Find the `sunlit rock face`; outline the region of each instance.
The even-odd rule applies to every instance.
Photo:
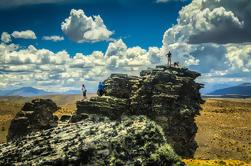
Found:
[[[162,127],[166,138],[177,154],[185,158],[192,158],[197,147],[197,144],[194,139],[197,129],[195,122],[194,117],[199,114],[199,110],[201,109],[200,104],[203,103],[199,90],[203,85],[193,81],[201,74],[189,70],[183,67],[176,67],[158,66],[155,68],[151,68],[141,71],[140,76],[129,76],[125,74],[112,74],[109,78],[104,81],[106,96],[92,98],[88,101],[81,101],[77,102],[77,110],[71,120],[75,122],[85,118],[85,114],[100,114],[108,117],[114,120],[119,120],[122,115],[145,115],[154,121]]]
[[[120,165],[132,165],[139,166],[143,165],[150,166],[154,165],[163,166],[168,165],[179,166],[183,166],[184,164],[179,156],[175,153],[167,142],[161,127],[145,116],[125,116],[121,117],[120,121],[112,121],[107,117],[100,115],[88,115],[85,120],[76,123],[72,123],[54,128],[31,133],[26,136],[4,144],[0,144],[0,165],[37,165],[41,166],[48,165],[85,165],[89,166]]]
[[[38,131],[51,128],[57,126],[57,120],[53,117],[53,113],[57,111],[59,109],[55,103],[52,100],[48,99],[36,99],[31,102],[25,103],[25,104],[21,110],[17,113],[15,117],[11,122],[11,124],[8,132],[7,141],[10,141],[26,135],[29,133]]]

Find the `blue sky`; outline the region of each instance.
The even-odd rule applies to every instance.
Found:
[[[95,92],[98,82],[108,77],[111,73],[119,72],[137,75],[141,70],[161,64],[165,64],[166,60],[164,55],[170,50],[173,54],[173,60],[188,68],[202,73],[202,77],[197,80],[207,86],[202,92],[206,93],[215,89],[239,84],[245,82],[250,82],[251,58],[251,23],[250,19],[251,13],[251,2],[247,0],[238,1],[232,0],[136,0],[97,0],[93,1],[87,0],[39,0],[35,1],[29,0],[20,1],[16,0],[11,1],[3,0],[0,4],[0,32],[1,36],[0,55],[0,89],[12,89],[29,86],[50,91],[62,91],[78,89],[84,82],[91,93]]]
[[[13,40],[13,42],[27,46],[31,44],[36,45],[36,48],[46,48],[56,52],[64,49],[69,53],[73,55],[78,52],[89,54],[96,50],[105,51],[109,43],[104,41],[94,43],[88,42],[79,44],[68,39],[63,33],[60,25],[69,15],[71,9],[81,9],[85,12],[87,16],[100,15],[104,21],[105,24],[109,30],[114,31],[112,38],[117,39],[122,38],[125,43],[130,47],[138,45],[143,48],[147,49],[150,46],[156,46],[160,47],[162,44],[162,37],[166,29],[172,25],[177,23],[178,11],[189,2],[154,3],[156,1],[148,0],[142,3],[132,2],[125,5],[113,2],[108,3],[100,2],[88,4],[78,2],[72,3],[25,5],[18,7],[9,8],[0,10],[0,19],[5,23],[0,25],[0,30],[11,33],[16,30],[20,31],[29,29],[35,32],[37,37],[37,41],[29,40]],[[65,40],[61,42],[50,42],[41,40],[43,36],[50,36],[55,35],[64,36]]]

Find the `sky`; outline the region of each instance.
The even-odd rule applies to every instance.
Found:
[[[197,81],[206,85],[201,93],[206,93],[220,88],[240,84],[246,82],[251,82],[250,72],[251,68],[251,0],[122,0],[21,0],[14,0],[10,1],[0,0],[0,33],[1,37],[0,52],[0,88],[4,90],[25,87],[32,87],[49,91],[58,92],[80,89],[82,84],[86,85],[88,92],[96,92],[98,81],[103,81],[112,73],[126,73],[132,75],[138,75],[141,70],[158,65],[166,64],[165,55],[170,49],[173,61],[179,61],[181,65],[203,74]]]

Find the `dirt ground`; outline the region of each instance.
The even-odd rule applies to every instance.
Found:
[[[5,143],[6,141],[6,137],[8,133],[8,129],[10,125],[11,120],[15,117],[16,113],[24,106],[21,104],[16,104],[10,103],[0,102],[0,143]]]
[[[200,113],[202,114],[195,118],[198,128],[198,132],[195,138],[199,146],[196,152],[193,160],[184,160],[188,166],[201,165],[251,165],[251,99],[204,99],[207,101],[202,106],[203,109]],[[10,123],[11,119],[14,118],[15,114],[22,108],[22,104],[17,104],[2,102],[0,102],[0,143],[6,142],[6,137]],[[60,118],[62,115],[66,114],[71,115],[76,109],[75,102],[70,104],[60,105],[61,109],[54,113],[56,115]],[[91,94],[87,97],[95,96],[95,94]],[[250,164],[245,164],[246,161]]]
[[[229,159],[245,161],[251,162],[251,100],[242,101],[242,99],[233,101],[232,99],[228,100],[226,99],[222,100],[210,99],[206,99],[206,103],[202,105],[203,109],[201,112],[201,115],[196,117],[196,123],[198,127],[198,132],[195,138],[199,146],[196,152],[194,157],[197,159]]]

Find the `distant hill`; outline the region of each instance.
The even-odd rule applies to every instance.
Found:
[[[55,93],[37,89],[30,87],[22,87],[22,88],[11,90],[4,90],[0,91],[0,96],[19,96],[28,97],[39,96],[46,95],[55,94]]]
[[[72,94],[82,94],[82,91],[80,90],[71,90],[63,92],[49,92],[42,90],[31,87],[22,87],[22,88],[11,90],[0,90],[0,97],[5,96],[15,96],[32,97],[37,96],[52,95],[56,95],[65,94],[63,95]]]
[[[60,94],[82,94],[82,91],[80,90],[71,90],[63,92]]]
[[[4,96],[0,97],[0,102],[10,103],[17,104],[24,104],[25,102],[29,102],[33,100],[34,99],[38,98],[45,99],[50,99],[54,101],[57,105],[73,104],[77,103],[75,102],[83,99],[83,98],[82,94],[70,94],[66,95],[60,94],[54,95],[54,94],[52,95],[47,95],[31,97],[13,96]],[[93,96],[96,96],[96,94],[87,94],[88,99],[89,98]],[[1,103],[0,105],[1,107]]]
[[[216,90],[210,93],[207,94],[210,95],[240,95],[251,96],[251,83],[245,83],[241,84],[237,86],[230,87],[222,89]]]

